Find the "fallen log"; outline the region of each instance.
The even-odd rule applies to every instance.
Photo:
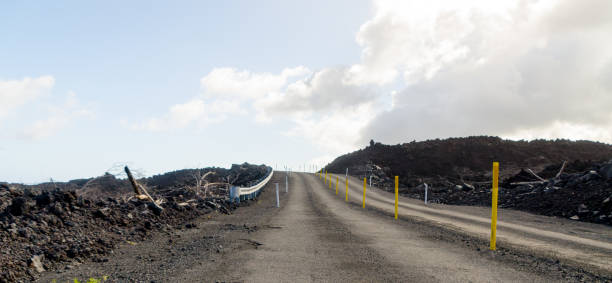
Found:
[[[152,198],[150,194],[146,191],[146,189],[135,180],[131,172],[127,166],[125,166],[124,169],[133,188],[134,189],[135,197],[139,199],[140,200],[149,200],[149,207],[152,208],[153,212],[159,215],[163,210],[163,209],[156,200]]]

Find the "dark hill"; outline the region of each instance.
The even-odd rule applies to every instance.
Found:
[[[369,147],[339,157],[326,167],[328,171],[335,173],[344,173],[347,167],[351,175],[362,177],[371,176],[371,184],[388,191],[392,191],[394,186],[393,175],[399,176],[399,193],[405,196],[420,199],[424,198],[424,183],[428,183],[428,202],[458,205],[472,205],[489,206],[491,202],[491,168],[494,161],[500,162],[501,173],[498,203],[500,207],[521,210],[544,215],[562,217],[583,221],[612,225],[612,159],[612,145],[588,141],[547,140],[536,140],[531,142],[503,140],[496,137],[467,137],[389,145],[371,142]],[[534,175],[524,169],[529,168],[547,180],[539,182]],[[558,174],[564,161],[568,161],[562,174]]]
[[[347,167],[351,175],[364,176],[369,169],[378,167],[388,176],[399,175],[401,183],[408,185],[417,185],[420,178],[436,178],[441,176],[447,179],[463,179],[475,181],[483,181],[489,179],[492,162],[499,161],[502,176],[507,176],[515,174],[522,168],[531,168],[538,171],[549,165],[562,163],[564,161],[587,160],[600,161],[612,159],[612,145],[589,141],[552,140],[518,141],[504,140],[498,137],[477,136],[474,137],[439,139],[393,145],[387,145],[371,142],[369,147],[338,157],[326,167],[329,172],[344,173]]]

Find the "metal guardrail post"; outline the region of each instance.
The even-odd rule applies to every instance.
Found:
[[[276,187],[276,206],[278,209],[279,205],[279,188],[278,183],[275,183]]]

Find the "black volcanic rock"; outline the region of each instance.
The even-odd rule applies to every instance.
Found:
[[[12,204],[7,208],[8,213],[12,214],[14,216],[20,216],[28,212],[29,210],[29,206],[26,199],[23,197],[17,197],[12,200]]]
[[[62,269],[71,262],[84,260],[88,258],[103,261],[104,255],[110,252],[118,242],[146,240],[152,232],[170,227],[183,227],[193,219],[217,210],[223,213],[229,213],[237,207],[227,202],[222,190],[218,190],[216,196],[198,197],[190,186],[194,185],[193,171],[176,171],[181,173],[164,174],[162,178],[154,177],[141,179],[138,181],[146,184],[153,198],[162,200],[163,211],[143,201],[133,198],[129,200],[121,190],[126,181],[107,175],[102,177],[103,181],[96,183],[89,179],[76,182],[45,184],[39,187],[26,185],[14,184],[0,189],[0,272],[0,282],[21,282],[32,281],[42,269],[53,270]],[[231,169],[205,168],[200,171],[218,170],[214,178],[208,181],[220,181],[231,177],[245,185],[264,178],[272,169],[266,166],[245,164],[234,165]],[[88,183],[95,185],[87,188],[85,193],[82,188],[75,188],[77,183],[84,185]],[[130,197],[133,193],[129,188],[125,191]],[[196,227],[190,223],[191,229]]]
[[[546,215],[570,218],[578,220],[612,225],[612,200],[612,160],[612,145],[588,141],[553,140],[515,141],[505,140],[495,137],[467,137],[389,145],[373,142],[366,148],[338,157],[326,167],[328,172],[344,173],[347,167],[350,174],[361,178],[365,176],[372,177],[372,184],[388,191],[393,190],[394,184],[393,176],[399,176],[400,185],[399,194],[415,198],[424,199],[424,182],[429,185],[429,201],[448,204],[491,206],[491,168],[494,161],[500,162],[500,186],[498,203],[500,207],[516,209]],[[526,169],[534,170],[540,176],[550,181],[538,183],[525,183],[539,180]],[[559,178],[554,178],[566,160],[564,171]]]

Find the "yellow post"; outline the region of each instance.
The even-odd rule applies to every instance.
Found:
[[[336,195],[338,195],[338,183],[339,179],[340,178],[336,177]]]
[[[362,208],[365,208],[366,191],[366,178],[364,178],[363,189],[363,193]]]
[[[332,189],[332,174],[329,174],[329,182],[328,180],[329,185],[329,189]]]
[[[345,183],[345,202],[348,202],[348,176],[346,176]]]
[[[499,166],[499,162],[494,162],[493,165],[492,199],[492,203],[491,226],[490,250],[496,250],[496,233],[497,213],[498,191],[498,184]]]
[[[398,219],[398,176],[395,176],[395,217],[393,218]]]

